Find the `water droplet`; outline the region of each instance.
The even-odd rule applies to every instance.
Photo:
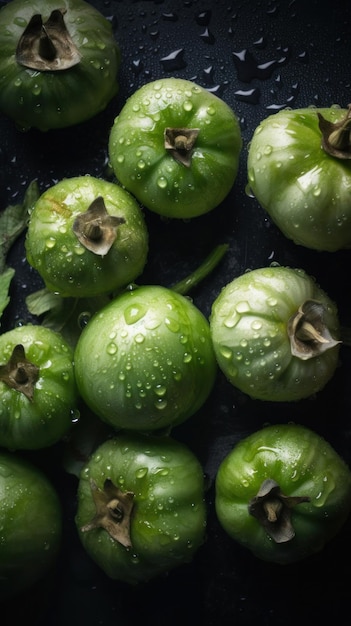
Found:
[[[168,183],[167,179],[163,176],[162,176],[158,178],[157,183],[158,187],[161,189],[165,189],[167,187]]]
[[[165,71],[174,71],[179,70],[183,68],[187,65],[184,59],[184,49],[181,48],[174,51],[165,57],[161,58],[161,63]]]
[[[116,343],[112,342],[110,342],[107,346],[106,350],[109,355],[113,355],[116,354],[118,349]]]
[[[55,247],[56,243],[56,239],[53,237],[51,237],[46,240],[46,247],[47,249],[51,249]]]
[[[165,321],[165,324],[169,330],[175,333],[179,331],[180,327],[178,320],[173,318],[167,317],[166,317],[164,321]]]
[[[159,397],[161,397],[165,396],[167,392],[167,388],[165,386],[161,385],[157,385],[154,390],[155,394]]]
[[[124,312],[124,316],[125,320],[128,325],[131,325],[137,322],[141,319],[143,318],[146,313],[146,308],[142,305],[138,303],[135,303],[126,308]]]
[[[206,28],[203,33],[200,34],[201,39],[207,44],[212,44],[216,41],[215,40],[213,33],[207,28]]]
[[[245,90],[238,90],[234,92],[236,99],[240,101],[245,102],[252,104],[257,104],[259,101],[261,93],[259,88],[251,88],[253,89]]]
[[[148,472],[148,468],[146,467],[142,467],[144,468],[139,468],[136,472],[136,478],[140,479],[145,477],[146,476]]]
[[[162,13],[162,19],[166,21],[176,22],[178,20],[178,16],[177,14],[173,12],[168,12],[170,13]]]
[[[195,16],[195,20],[197,24],[204,26],[208,26],[209,23],[212,15],[211,10],[204,10],[206,11],[202,11]]]

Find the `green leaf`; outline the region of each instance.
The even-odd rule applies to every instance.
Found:
[[[6,266],[6,259],[8,252],[15,241],[27,226],[29,217],[34,205],[40,194],[38,184],[35,179],[29,185],[25,193],[22,204],[10,205],[1,212],[0,217],[0,274],[4,273]]]
[[[72,347],[74,347],[85,324],[96,311],[109,302],[109,295],[92,298],[77,298],[63,297],[44,288],[26,296],[26,305],[30,313],[37,316],[43,316],[41,322],[42,325],[62,334]]]
[[[0,275],[0,317],[2,316],[3,312],[8,304],[10,300],[9,293],[10,284],[15,272],[14,268],[6,268]]]

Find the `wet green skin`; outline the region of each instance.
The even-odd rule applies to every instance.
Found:
[[[336,535],[348,517],[351,507],[351,474],[349,468],[329,443],[312,431],[302,426],[291,424],[270,426],[254,433],[238,443],[222,462],[217,473],[215,506],[219,521],[227,533],[261,559],[283,564],[295,562],[323,549],[326,542]],[[248,503],[257,493],[262,483],[267,477],[276,481],[285,495],[292,496],[309,496],[310,502],[300,503],[294,507],[292,514],[292,523],[295,530],[295,537],[289,542],[278,544],[271,539],[260,525],[259,521],[248,512]]]
[[[76,523],[83,546],[109,577],[132,584],[147,581],[182,564],[190,562],[205,539],[206,513],[204,498],[204,479],[202,467],[196,457],[187,447],[168,437],[146,437],[139,434],[119,436],[102,444],[93,455],[81,473],[78,490],[78,504]],[[131,534],[132,548],[127,549],[115,540],[102,528],[81,532],[81,527],[91,521],[95,514],[95,508],[90,486],[91,478],[102,490],[105,479],[110,478],[114,484],[124,491],[134,492],[134,505],[131,524]]]
[[[131,96],[116,119],[110,133],[109,146],[110,161],[117,178],[144,205],[154,212],[173,218],[192,218],[203,214],[218,206],[230,191],[236,178],[242,141],[237,117],[226,103],[203,88],[189,81],[176,78],[164,78],[144,85]],[[196,128],[200,129],[194,148],[190,168],[177,162],[164,146],[164,131],[166,127],[177,128]]]
[[[110,22],[90,4],[81,0],[13,0],[1,9],[0,19],[5,28],[0,29],[0,110],[13,119],[20,128],[26,130],[33,126],[43,131],[71,126],[89,119],[104,109],[117,92],[118,88],[117,78],[120,62],[120,50],[114,38]],[[18,41],[31,18],[35,14],[41,14],[45,22],[52,10],[59,8],[66,8],[65,23],[73,41],[79,50],[82,58],[78,65],[60,72],[40,72],[23,67],[16,62],[15,54]]]
[[[74,354],[76,379],[81,396],[94,412],[105,421],[116,428],[150,431],[173,426],[188,419],[203,405],[213,386],[217,370],[217,366],[211,340],[208,321],[191,301],[167,288],[156,286],[142,286],[120,295],[94,315],[79,337]]]
[[[44,474],[31,464],[15,454],[0,451],[0,525],[1,531],[0,554],[0,600],[8,599],[17,595],[22,591],[29,588],[41,579],[54,565],[61,543],[62,515],[60,502],[55,490]]]
[[[31,214],[25,243],[28,262],[39,272],[45,282],[47,288],[63,296],[78,297],[92,297],[116,290],[135,280],[145,267],[148,250],[148,233],[142,212],[135,199],[127,192],[113,183],[90,176],[80,176],[72,178],[64,179],[43,193],[38,200]],[[118,227],[116,239],[108,253],[103,257],[85,248],[79,241],[72,229],[75,218],[81,213],[85,212],[97,196],[102,196],[108,213],[112,216],[123,217],[126,221]]]
[[[40,369],[39,378],[35,385],[33,400],[31,401],[20,391],[11,388],[4,382],[0,381],[0,445],[9,449],[22,449],[31,450],[47,447],[59,441],[70,430],[73,415],[77,405],[77,390],[74,373],[73,358],[73,351],[66,341],[57,333],[39,325],[29,325],[16,328],[0,335],[0,362],[3,366],[9,359],[14,347],[19,344],[23,345],[26,358]]]
[[[338,364],[339,344],[319,355],[307,360],[303,360],[291,354],[290,341],[287,331],[289,318],[296,313],[300,306],[308,299],[317,300],[325,305],[325,322],[333,338],[338,340],[340,331],[336,306],[311,277],[302,270],[283,267],[273,266],[253,270],[236,278],[223,289],[213,304],[210,319],[211,333],[218,364],[230,382],[236,387],[253,398],[271,401],[293,401],[308,397],[322,389],[333,375]]]
[[[321,146],[321,134],[318,124],[317,110],[313,108],[292,110],[283,110],[264,119],[255,130],[249,148],[247,164],[249,185],[256,198],[285,236],[298,244],[312,249],[332,251],[351,247],[351,161],[338,159],[327,154]],[[333,107],[318,110],[327,120],[335,122],[344,118],[348,111]]]

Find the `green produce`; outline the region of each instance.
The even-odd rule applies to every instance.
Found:
[[[218,364],[230,382],[236,387],[253,398],[271,401],[293,401],[311,396],[323,388],[333,375],[338,364],[340,331],[336,306],[315,281],[302,270],[279,266],[272,266],[249,271],[236,278],[224,287],[213,303],[210,319],[211,334]]]
[[[2,7],[0,14],[0,110],[14,120],[20,129],[27,130],[33,126],[41,131],[72,126],[87,120],[103,110],[118,91],[117,75],[120,63],[120,49],[114,38],[110,22],[89,3],[78,0],[14,0]]]
[[[84,328],[77,342],[74,356],[76,378],[80,395],[89,407],[104,421],[116,428],[151,431],[174,426],[184,421],[200,409],[212,390],[217,371],[217,366],[212,344],[208,321],[201,312],[188,298],[166,287],[146,285],[125,291],[96,313]]]
[[[82,544],[91,557],[109,577],[132,584],[146,581],[192,560],[196,552],[205,540],[206,520],[206,510],[204,498],[204,478],[202,468],[196,457],[187,447],[168,437],[145,436],[138,434],[124,434],[108,440],[99,446],[81,472],[78,490],[78,504],[76,523]]]
[[[109,146],[110,161],[117,179],[147,208],[161,215],[173,218],[192,218],[203,214],[218,206],[231,190],[237,175],[239,156],[242,144],[239,122],[235,114],[224,101],[193,82],[178,78],[164,78],[143,85],[127,101],[115,121],[110,133]]]
[[[14,597],[39,581],[53,568],[61,546],[62,526],[62,514],[60,501],[54,488],[42,471],[15,453],[0,451],[0,526],[1,530],[0,553],[0,601]]]
[[[9,449],[24,449],[31,450],[47,447],[59,441],[70,429],[78,398],[73,365],[73,350],[60,334],[39,325],[24,325],[0,334],[0,445]]]
[[[135,279],[143,270],[147,259],[148,247],[148,233],[142,212],[135,199],[126,191],[113,183],[90,176],[79,176],[72,178],[64,179],[44,192],[37,201],[31,214],[25,243],[28,262],[38,271],[45,283],[47,288],[65,297],[93,297],[122,288]]]
[[[228,535],[250,550],[261,559],[283,564],[295,562],[322,550],[327,542],[337,534],[347,519],[351,509],[351,470],[330,444],[316,433],[302,426],[294,424],[280,424],[266,427],[241,440],[221,462],[216,479],[215,507],[219,521]]]
[[[293,110],[285,109],[264,119],[257,127],[250,143],[247,165],[249,185],[256,198],[285,236],[300,245],[313,249],[333,252],[351,246],[351,146],[350,137],[351,109],[346,110],[336,106],[319,109],[313,107]]]

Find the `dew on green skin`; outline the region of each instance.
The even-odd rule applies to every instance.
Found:
[[[164,189],[167,188],[168,184],[168,183],[167,179],[163,176],[160,176],[157,181],[157,185],[160,189]]]
[[[51,237],[46,240],[45,245],[47,249],[53,249],[55,247],[56,243],[56,239],[53,237]]]
[[[131,325],[137,322],[144,317],[147,311],[146,307],[138,303],[131,305],[124,310],[124,316],[125,320],[128,325]]]
[[[145,477],[148,473],[148,468],[146,467],[142,467],[137,469],[135,474],[137,479],[141,479]]]
[[[223,325],[227,328],[230,329],[235,327],[238,323],[240,320],[240,315],[237,311],[233,310],[223,321]]]
[[[115,342],[112,341],[107,345],[106,350],[109,355],[113,355],[117,353],[118,348]]]

